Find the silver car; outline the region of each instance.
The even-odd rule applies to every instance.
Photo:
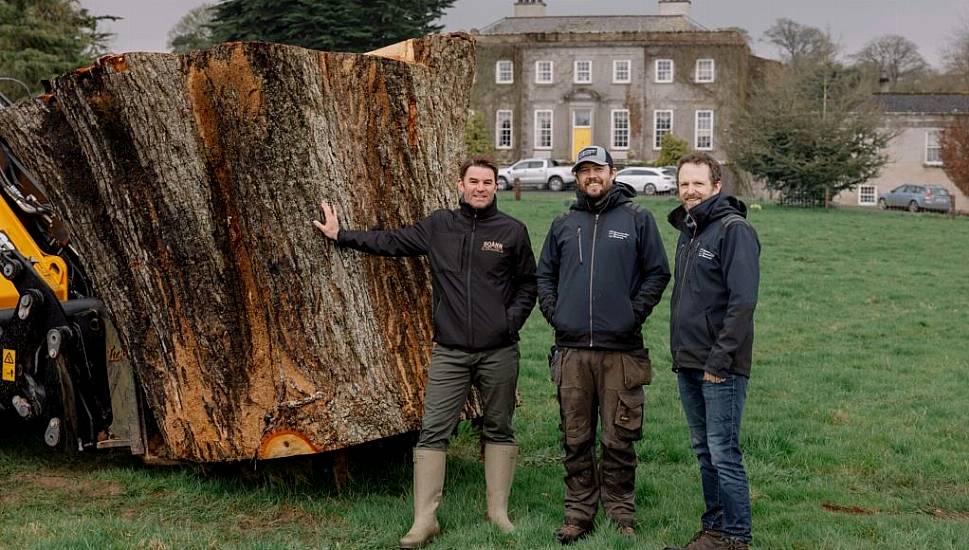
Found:
[[[639,193],[647,195],[654,195],[658,193],[667,193],[675,190],[676,186],[675,178],[672,176],[663,172],[662,168],[642,167],[628,167],[619,171],[616,176],[616,180],[627,184],[631,186]]]
[[[905,208],[912,212],[917,212],[921,210],[930,210],[949,213],[951,205],[949,192],[940,185],[904,184],[879,197],[878,204],[880,209],[893,208]]]

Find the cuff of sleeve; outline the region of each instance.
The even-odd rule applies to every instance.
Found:
[[[715,350],[709,355],[704,367],[704,371],[721,378],[728,375],[731,361],[729,356]]]

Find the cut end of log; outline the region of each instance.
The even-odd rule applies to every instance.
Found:
[[[258,455],[258,459],[265,459],[280,458],[299,455],[316,453],[320,451],[306,436],[298,432],[290,430],[283,430],[267,435],[260,444]]]

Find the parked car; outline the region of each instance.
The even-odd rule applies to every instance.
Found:
[[[951,207],[949,192],[942,185],[904,184],[881,196],[878,200],[878,205],[880,209],[893,208],[905,208],[912,212],[917,212],[921,210],[929,210],[947,213]]]
[[[646,195],[654,195],[658,193],[667,193],[675,190],[676,185],[674,176],[664,173],[662,168],[642,167],[628,167],[619,171],[616,176],[616,180],[627,184],[633,187],[638,193],[642,193]]]
[[[575,177],[571,170],[571,165],[559,162],[551,159],[532,158],[522,160],[506,168],[499,169],[498,176],[498,189],[508,189],[518,178],[523,188],[547,189],[553,191],[561,191],[574,186],[575,182]]]

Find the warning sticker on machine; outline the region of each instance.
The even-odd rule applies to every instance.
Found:
[[[2,380],[11,382],[15,381],[16,365],[16,350],[3,349]]]

